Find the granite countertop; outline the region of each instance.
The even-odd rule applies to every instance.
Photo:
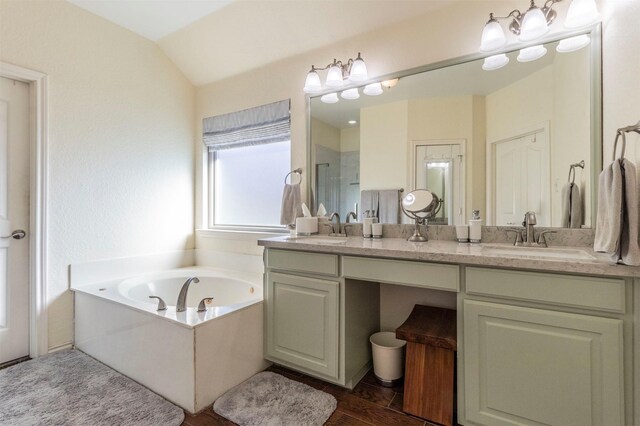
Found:
[[[584,247],[556,247],[529,249],[542,251],[547,250],[558,252],[562,250],[580,251],[587,254],[589,258],[583,259],[528,256],[524,253],[518,254],[505,253],[505,249],[517,253],[518,249],[509,244],[481,244],[459,243],[454,241],[432,240],[421,243],[412,243],[403,238],[365,239],[361,237],[352,237],[341,239],[339,243],[327,243],[335,237],[324,236],[314,237],[297,237],[284,236],[258,240],[258,244],[268,248],[295,250],[336,254],[385,258],[404,260],[415,260],[466,265],[489,266],[495,267],[608,276],[613,277],[640,277],[640,267],[615,264],[606,254],[594,253],[592,249]]]

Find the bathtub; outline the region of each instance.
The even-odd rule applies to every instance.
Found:
[[[196,413],[206,408],[220,395],[268,366],[263,357],[263,291],[261,274],[249,273],[202,267],[188,267],[93,283],[71,288],[75,293],[75,344],[77,348],[145,386],[192,413]],[[190,277],[198,277],[200,282],[190,284],[187,296],[187,311],[176,312],[176,302],[183,283]],[[208,297],[213,297],[205,312],[198,312],[197,307],[201,300]],[[167,310],[157,311],[157,300],[148,296],[159,296],[167,303]]]

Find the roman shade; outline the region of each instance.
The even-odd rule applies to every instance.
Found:
[[[210,152],[220,150],[287,141],[290,140],[290,100],[284,100],[239,111],[203,119],[203,141]]]

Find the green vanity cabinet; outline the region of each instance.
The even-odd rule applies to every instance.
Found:
[[[338,380],[339,293],[340,282],[273,272],[268,272],[266,276],[267,292],[266,335],[266,358],[276,362],[284,362]]]
[[[272,249],[266,249],[265,254],[265,358],[271,361],[333,383],[352,388],[371,367],[371,353],[368,337],[379,329],[379,283],[344,278],[341,274],[340,257],[334,254]]]
[[[489,296],[480,300],[468,296],[463,302],[465,418],[474,424],[489,425],[543,424],[556,425],[625,425],[624,394],[625,390],[623,332],[623,316],[603,312],[624,312],[624,279],[617,280],[564,275],[477,268],[467,268],[466,285],[468,293]],[[573,306],[588,306],[592,312],[576,313]],[[559,303],[570,291],[575,297],[567,299],[565,309]],[[599,299],[592,296],[597,287],[601,290]],[[511,280],[512,286],[505,291],[501,288]],[[519,301],[535,302],[523,307]],[[582,294],[578,291],[581,280],[584,290]]]

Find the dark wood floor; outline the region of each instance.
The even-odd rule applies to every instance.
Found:
[[[324,425],[333,426],[395,425],[422,426],[433,424],[402,413],[403,389],[402,385],[391,388],[386,388],[378,385],[371,370],[352,391],[278,366],[272,366],[268,370],[281,374],[289,378],[306,384],[331,394],[335,397],[338,403],[336,410]],[[185,420],[182,426],[226,426],[235,424],[218,415],[210,407],[196,416],[185,413]]]

